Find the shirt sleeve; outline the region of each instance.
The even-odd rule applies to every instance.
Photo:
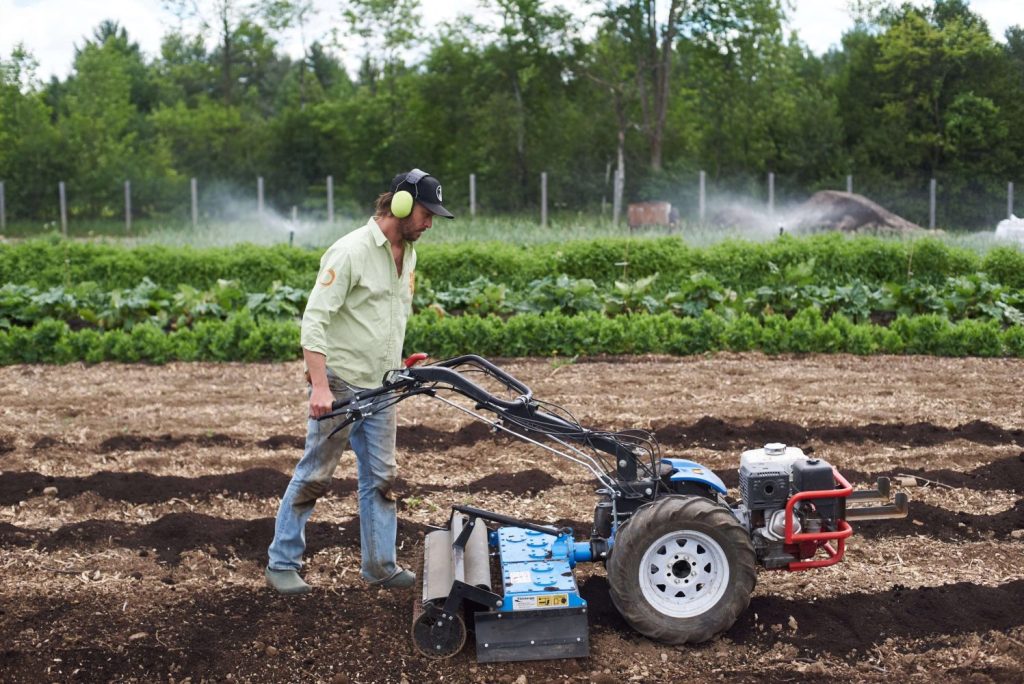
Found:
[[[351,257],[348,252],[340,250],[334,253],[328,252],[322,259],[316,283],[311,292],[303,315],[300,336],[301,347],[327,356],[327,344],[326,329],[331,317],[341,308],[351,287]]]

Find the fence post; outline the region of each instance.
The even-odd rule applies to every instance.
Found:
[[[936,206],[937,182],[935,178],[930,179],[929,210],[929,229],[935,229],[936,225]]]
[[[257,181],[257,211],[259,215],[262,215],[264,210],[264,180],[262,176],[258,176]]]
[[[706,215],[706,172],[702,169],[699,173],[699,185],[698,210],[699,220],[702,225],[705,221]]]
[[[191,215],[193,228],[197,228],[198,222],[198,198],[197,179],[193,176],[190,181],[191,193]]]
[[[547,173],[542,171],[541,176],[541,227],[546,229],[548,220],[547,186]]]
[[[846,177],[846,192],[853,194],[853,177],[850,173]]]
[[[131,185],[130,180],[126,180],[124,185],[125,201],[125,210],[126,232],[127,234],[131,234]]]
[[[1014,217],[1014,184],[1011,180],[1008,184],[1007,219]],[[0,220],[2,220],[2,183],[0,183]]]
[[[616,167],[614,172],[613,187],[613,225],[618,226],[622,210],[622,204],[624,185],[624,174],[621,167]]]
[[[773,172],[768,172],[768,211],[769,215],[773,215],[774,211],[774,188],[775,184],[774,182],[775,178]]]
[[[6,227],[5,205],[4,186],[4,182],[0,180],[0,232],[5,231]]]
[[[475,219],[476,215],[476,176],[474,172],[469,175],[469,189],[470,211],[470,215],[471,219]]]
[[[60,181],[58,186],[62,235],[67,239],[67,222],[66,199],[65,181]]]
[[[602,220],[604,216],[607,202],[607,192],[609,184],[611,180],[612,161],[608,161],[606,165],[606,171],[604,181],[604,185],[602,193],[601,214]]]
[[[334,199],[333,176],[328,174],[326,181],[327,185],[327,217],[328,223],[334,223]]]

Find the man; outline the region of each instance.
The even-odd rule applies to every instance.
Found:
[[[305,543],[304,528],[317,499],[327,491],[333,474],[347,445],[356,453],[362,565],[361,576],[368,583],[392,589],[412,587],[416,575],[396,563],[397,514],[392,489],[397,470],[395,460],[396,413],[393,407],[360,419],[328,440],[328,436],[345,418],[341,416],[320,421],[316,419],[330,412],[333,401],[351,397],[356,390],[379,386],[386,371],[400,365],[407,319],[411,312],[416,258],[413,244],[431,226],[433,216],[455,218],[442,204],[441,184],[427,173],[414,169],[396,176],[377,200],[375,214],[367,224],[336,241],[322,256],[318,278],[310,295],[302,321],[301,339],[309,386],[309,416],[305,449],[280,504],[265,574],[268,584],[282,594],[304,594],[311,590],[299,575]]]

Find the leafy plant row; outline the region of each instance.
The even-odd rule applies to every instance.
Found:
[[[730,320],[710,310],[690,319],[667,314],[635,314],[609,318],[592,312],[569,317],[561,314],[524,314],[505,321],[495,316],[438,317],[425,312],[410,319],[406,342],[407,351],[426,351],[436,359],[466,353],[511,357],[530,356],[662,353],[684,355],[723,350],[741,351],[760,350],[770,354],[821,352],[916,354],[952,356],[1024,356],[1024,326],[1002,327],[994,321],[964,320],[954,324],[941,315],[898,316],[889,327],[855,323],[841,314],[824,321],[819,310],[810,306],[790,318],[774,313],[761,320],[745,313]],[[167,333],[151,322],[139,324],[130,331],[85,329],[74,331],[64,321],[46,320],[32,327],[0,331],[0,364],[90,362],[112,361],[164,363],[170,361],[277,361],[299,359],[299,329],[294,321],[256,320],[246,312],[218,321],[201,321],[194,326]]]
[[[220,280],[210,289],[200,290],[190,285],[179,285],[174,293],[164,289],[145,277],[142,282],[134,287],[109,292],[102,290],[94,283],[86,283],[70,288],[59,286],[42,291],[28,285],[6,284],[0,288],[0,329],[18,326],[29,326],[46,319],[64,320],[74,329],[89,327],[107,330],[120,329],[131,331],[136,325],[148,323],[162,329],[175,330],[189,327],[202,320],[224,320],[233,312],[244,310],[257,319],[295,318],[301,314],[309,292],[274,282],[266,292],[245,292],[236,281]]]
[[[989,282],[984,274],[950,277],[938,285],[916,280],[902,284],[888,283],[875,288],[858,278],[841,285],[827,286],[813,284],[812,263],[798,265],[784,273],[777,270],[769,282],[749,292],[739,293],[705,272],[699,272],[676,284],[680,288],[658,295],[658,273],[635,281],[618,281],[605,290],[590,279],[576,279],[563,275],[535,280],[519,293],[481,276],[467,285],[439,291],[424,282],[416,293],[415,303],[418,309],[433,309],[439,313],[471,313],[476,315],[556,312],[568,315],[596,311],[610,316],[633,313],[671,313],[688,318],[712,310],[730,319],[744,312],[761,318],[773,314],[792,316],[809,305],[819,308],[826,319],[842,314],[856,322],[889,322],[898,315],[941,314],[955,320],[969,318],[990,319],[1007,325],[1024,323],[1024,292]]]
[[[506,318],[517,314],[554,312],[569,315],[591,312],[612,316],[639,313],[669,313],[690,318],[711,310],[731,321],[743,313],[762,319],[775,313],[791,317],[809,305],[819,309],[826,320],[841,314],[856,322],[888,323],[898,315],[941,314],[955,321],[969,318],[993,320],[1003,325],[1024,324],[1024,292],[990,283],[983,274],[948,278],[940,286],[913,280],[905,284],[888,284],[875,288],[858,279],[832,287],[812,284],[813,262],[773,274],[774,280],[750,292],[738,293],[705,272],[695,273],[681,283],[680,289],[657,295],[658,274],[634,281],[619,281],[604,289],[590,279],[575,279],[565,275],[537,279],[518,292],[481,276],[465,286],[436,290],[424,278],[417,290],[414,303],[417,310],[429,310],[439,314],[499,315]],[[181,284],[174,293],[163,289],[147,278],[133,288],[105,292],[91,282],[68,289],[60,286],[41,291],[31,286],[8,284],[0,287],[0,329],[31,326],[47,318],[63,320],[74,329],[88,328],[132,330],[136,325],[149,322],[166,331],[187,328],[202,320],[224,320],[233,312],[244,310],[257,320],[295,318],[301,314],[307,295],[306,291],[275,282],[267,292],[247,293],[234,281],[221,280],[212,288],[201,290]]]
[[[662,295],[696,272],[705,272],[736,291],[751,291],[771,280],[774,269],[783,271],[813,262],[812,276],[818,285],[837,285],[857,278],[874,287],[884,283],[916,280],[937,285],[948,277],[984,273],[989,281],[1011,288],[1024,288],[1024,252],[1010,247],[995,248],[983,256],[930,239],[903,241],[829,234],[803,238],[783,237],[767,243],[728,241],[704,248],[689,247],[679,239],[602,239],[521,247],[500,243],[424,244],[419,246],[418,276],[427,278],[439,289],[465,286],[480,276],[515,289],[522,289],[533,281],[560,274],[609,286],[617,280],[636,280],[658,273]],[[261,247],[246,244],[228,248],[199,249],[153,245],[128,248],[107,244],[74,242],[50,239],[0,245],[0,283],[26,284],[41,288],[92,281],[105,290],[132,287],[146,277],[166,289],[186,283],[198,289],[212,288],[220,279],[234,280],[246,291],[266,291],[275,282],[302,289],[311,288],[321,253],[287,246]]]

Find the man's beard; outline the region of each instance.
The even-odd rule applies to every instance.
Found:
[[[413,216],[403,218],[399,219],[398,225],[399,231],[403,239],[411,242],[417,240],[421,233],[415,226],[413,222]]]

